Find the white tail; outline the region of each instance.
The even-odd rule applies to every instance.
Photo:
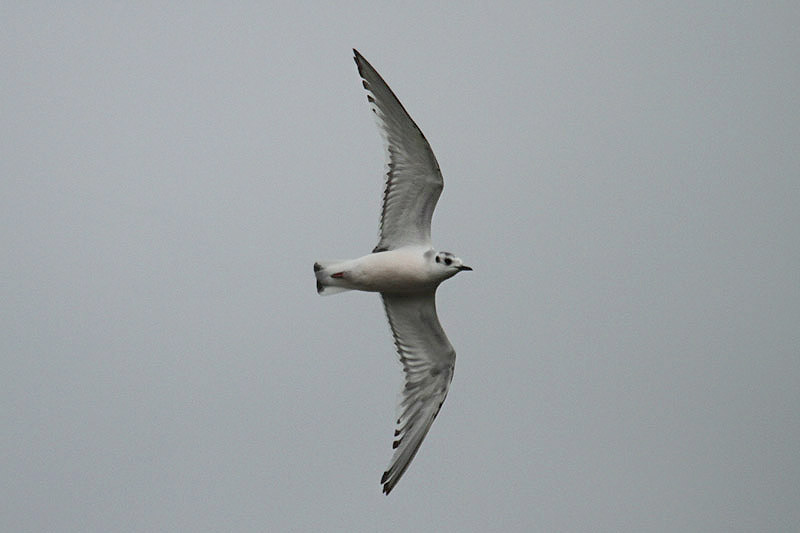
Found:
[[[342,261],[318,261],[314,263],[314,270],[316,278],[316,285],[318,294],[325,296],[347,291],[352,289],[334,285],[330,283],[331,279],[330,274],[327,269],[332,266],[344,262]]]

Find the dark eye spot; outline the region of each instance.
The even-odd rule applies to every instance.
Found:
[[[438,256],[436,256],[435,261],[438,263],[442,262],[441,261],[440,257]]]
[[[450,258],[446,258],[445,260],[445,264],[449,266],[450,264],[451,266],[452,260]]]

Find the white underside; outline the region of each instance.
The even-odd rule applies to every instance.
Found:
[[[373,292],[400,293],[415,292],[435,288],[443,279],[440,271],[435,271],[430,266],[430,260],[425,257],[425,253],[429,251],[428,247],[412,246],[389,251],[370,254],[354,259],[337,262],[320,262],[322,269],[316,272],[317,279],[325,289],[320,294],[328,294],[345,290],[357,290]]]

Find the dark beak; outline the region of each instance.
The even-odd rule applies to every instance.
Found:
[[[468,266],[463,265],[459,267],[459,271],[471,271],[474,269]]]

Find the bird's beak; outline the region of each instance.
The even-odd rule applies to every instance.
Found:
[[[471,271],[474,269],[468,266],[463,265],[459,267],[459,271]]]

